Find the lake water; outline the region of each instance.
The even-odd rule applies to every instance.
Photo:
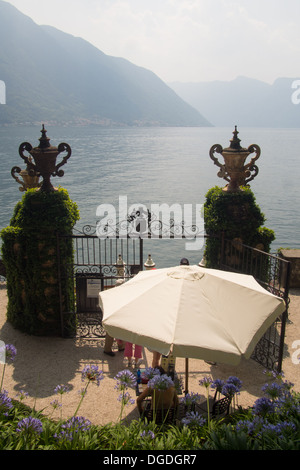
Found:
[[[153,204],[189,204],[194,207],[205,202],[205,195],[212,186],[223,186],[227,183],[217,176],[218,169],[209,157],[209,148],[215,144],[221,144],[223,148],[228,147],[234,128],[100,128],[95,126],[81,127],[61,127],[49,126],[46,131],[51,144],[56,146],[61,142],[66,142],[72,147],[72,155],[63,169],[65,173],[63,178],[52,178],[52,183],[56,186],[60,185],[68,190],[70,196],[78,205],[81,218],[77,226],[80,230],[85,224],[96,225],[96,209],[101,204],[112,204],[118,209],[119,196],[127,196],[128,206],[139,203],[149,207]],[[259,205],[266,218],[265,226],[275,231],[276,239],[272,246],[272,252],[279,247],[300,248],[299,190],[300,166],[300,129],[282,129],[240,128],[239,132],[242,148],[254,143],[261,147],[261,156],[256,162],[260,172],[250,184]],[[10,173],[13,166],[18,166],[24,170],[25,165],[18,153],[19,144],[27,140],[34,147],[39,144],[41,127],[18,127],[0,128],[0,160],[1,164],[0,215],[0,229],[9,225],[15,204],[23,197]],[[203,250],[186,250],[185,240],[144,240],[144,251],[151,254],[158,267],[175,266],[183,255],[188,257],[191,263],[198,263],[202,257]],[[221,155],[218,160],[223,163]]]

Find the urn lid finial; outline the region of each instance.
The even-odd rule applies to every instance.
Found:
[[[42,149],[50,147],[50,139],[47,137],[46,132],[47,132],[44,125],[43,123],[41,133],[42,133],[42,137],[39,139],[40,143],[39,147],[38,148]]]
[[[242,148],[240,144],[241,140],[238,137],[238,133],[237,126],[235,126],[235,131],[233,133],[233,137],[230,141],[230,148],[236,150],[241,150]]]

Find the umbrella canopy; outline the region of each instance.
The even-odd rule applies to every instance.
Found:
[[[118,287],[99,293],[100,303],[103,313],[103,325],[111,336],[138,344],[166,355],[172,350],[174,356],[221,362],[237,366],[242,357],[249,359],[257,343],[268,328],[285,309],[284,300],[268,292],[251,276],[195,266],[178,266],[176,267],[141,272],[128,282]]]

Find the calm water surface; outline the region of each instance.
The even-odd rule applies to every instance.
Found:
[[[227,148],[234,128],[159,128],[105,129],[91,126],[71,128],[67,127],[47,127],[47,134],[52,145],[56,146],[61,142],[66,142],[72,147],[72,156],[64,167],[65,174],[63,178],[51,178],[55,186],[60,185],[68,190],[70,197],[78,204],[81,218],[77,226],[80,230],[85,224],[96,224],[96,207],[103,203],[112,204],[118,209],[119,195],[127,196],[128,206],[140,203],[150,208],[151,204],[174,203],[197,205],[204,203],[207,191],[214,186],[225,186],[225,181],[217,177],[218,169],[209,157],[209,150],[212,145],[217,143]],[[239,133],[242,147],[246,147],[254,143],[261,147],[261,155],[257,163],[260,172],[250,184],[257,201],[266,218],[265,226],[275,231],[276,239],[272,246],[272,252],[279,247],[300,248],[300,231],[299,208],[300,191],[299,187],[300,133],[299,129],[266,129],[240,128]],[[0,229],[8,225],[15,205],[22,196],[17,184],[10,174],[11,168],[16,165],[23,169],[25,165],[18,153],[19,144],[28,140],[35,148],[39,143],[41,127],[22,127],[0,128],[0,159],[1,165],[0,188]],[[176,265],[182,256],[187,256],[191,263],[198,263],[202,256],[202,250],[186,251],[184,240],[146,240],[145,251],[151,253],[158,267],[171,266]]]

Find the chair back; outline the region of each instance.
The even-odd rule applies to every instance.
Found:
[[[226,415],[228,415],[229,414],[230,406],[232,399],[232,397],[229,397],[227,396],[225,397],[215,401],[213,405],[212,411],[212,415],[215,417],[221,416],[225,414]]]
[[[171,424],[175,422],[177,408],[171,407],[172,408],[164,409],[158,409],[155,411],[151,409],[144,409],[142,415],[143,419],[146,419],[145,418],[149,421],[155,421],[156,424]]]

